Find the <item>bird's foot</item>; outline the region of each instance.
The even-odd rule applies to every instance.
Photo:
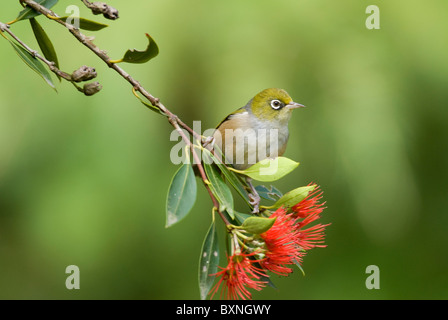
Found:
[[[258,214],[259,212],[259,206],[261,198],[260,197],[256,191],[255,193],[251,193],[247,196],[249,196],[249,204],[253,206],[252,214]]]
[[[248,176],[246,180],[251,192],[248,194],[249,198],[249,204],[254,207],[253,208],[252,213],[254,214],[258,214],[259,212],[259,206],[261,199],[257,191],[253,185],[252,182],[252,178],[251,180]]]
[[[210,136],[204,139],[203,140],[203,147],[205,147],[210,144],[211,144],[212,148],[214,145],[214,137],[212,136]]]

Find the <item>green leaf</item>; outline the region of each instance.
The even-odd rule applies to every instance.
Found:
[[[47,83],[49,85],[56,91],[57,91],[55,86],[53,83],[49,72],[39,60],[34,57],[25,49],[20,45],[9,39],[7,39],[21,59],[33,70],[43,78]]]
[[[175,174],[169,188],[166,207],[166,227],[169,227],[183,219],[190,211],[195,203],[197,192],[197,185],[191,164],[187,163],[181,166]]]
[[[315,189],[316,185],[314,185],[310,186],[300,187],[290,191],[280,198],[275,204],[270,207],[266,207],[269,209],[278,208],[282,206],[289,208],[297,204],[303,200],[307,197],[309,193]]]
[[[74,18],[70,16],[66,16],[58,18],[58,20],[66,21],[67,23],[67,19],[77,19],[79,22],[79,28],[84,30],[93,31],[98,31],[104,28],[108,27],[108,25],[104,24],[94,21],[79,17]]]
[[[139,51],[135,49],[128,50],[125,54],[123,58],[119,60],[114,60],[110,62],[114,63],[118,63],[122,62],[133,63],[138,64],[147,62],[158,55],[159,51],[157,44],[149,34],[146,34],[147,39],[148,37],[149,43],[145,51]]]
[[[15,22],[32,18],[42,14],[29,7],[25,7],[25,9],[20,12],[18,16],[13,22]],[[48,9],[52,8],[53,6],[57,4],[58,0],[43,0],[39,1],[35,1],[38,3]]]
[[[250,217],[252,217],[252,215],[239,212],[238,212],[234,210],[235,217],[237,221],[241,224],[247,219]]]
[[[278,289],[277,288],[273,282],[272,283],[271,277],[268,276],[263,274],[259,274],[260,278],[259,280],[268,283],[266,284],[274,289]],[[253,265],[259,269],[263,269],[263,268],[256,259],[258,259],[254,256],[250,256],[249,259],[253,260]]]
[[[205,238],[202,246],[200,259],[199,264],[199,270],[198,274],[200,294],[201,300],[205,300],[212,286],[216,276],[211,276],[216,273],[217,273],[218,269],[219,261],[219,249],[216,229],[214,220],[209,229]]]
[[[305,272],[300,263],[296,260],[294,260],[294,262],[296,265],[300,270],[301,271],[303,276],[305,276]]]
[[[261,273],[259,281],[266,282],[268,286],[269,286],[274,289],[278,289],[272,281],[270,277],[262,274]],[[259,265],[257,266],[256,264],[256,266],[261,268],[261,269],[263,268]]]
[[[261,197],[267,200],[271,200],[275,201],[282,197],[282,194],[278,189],[271,185],[269,190],[266,186],[262,185],[259,185],[255,187],[255,188],[260,197]]]
[[[276,218],[255,217],[253,216],[246,219],[241,226],[241,228],[242,228],[248,232],[254,234],[260,234],[265,232],[270,229],[275,222]]]
[[[32,18],[29,20],[34,34],[40,48],[43,54],[47,60],[54,62],[56,67],[59,69],[59,64],[57,56],[57,54],[51,41],[42,27],[37,21],[35,18]],[[59,80],[61,80],[60,76],[59,78],[58,76]]]
[[[217,199],[220,204],[220,211],[226,210],[232,219],[236,219],[233,210],[233,197],[231,191],[224,181],[217,167],[212,164],[208,164],[204,160],[204,166],[207,177],[210,182],[209,186],[212,192]],[[204,154],[205,158],[207,156]]]
[[[219,161],[219,159],[208,150],[204,149],[204,153],[206,153],[208,157],[211,157],[213,161],[218,167],[224,175],[227,180],[244,200],[249,204],[250,202],[248,195],[244,186],[246,184],[237,175],[236,173],[228,169],[228,167],[224,164]]]
[[[269,158],[263,160],[259,162],[244,170],[240,170],[232,169],[234,171],[246,175],[255,180],[267,182],[270,181],[275,181],[283,177],[295,169],[300,164],[288,158],[282,157],[278,157],[273,159]]]

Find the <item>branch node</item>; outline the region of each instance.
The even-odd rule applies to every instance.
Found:
[[[168,118],[169,122],[173,124],[176,123],[177,123],[178,118],[177,115],[173,114],[169,115]]]
[[[10,25],[7,23],[1,23],[0,21],[0,31],[5,31],[10,28]]]
[[[71,78],[74,82],[80,82],[87,81],[93,79],[97,77],[97,73],[94,67],[88,67],[84,65],[72,73]]]

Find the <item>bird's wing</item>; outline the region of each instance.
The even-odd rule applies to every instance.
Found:
[[[216,127],[217,128],[219,128],[224,123],[229,120],[236,115],[240,114],[246,111],[245,107],[243,107],[239,109],[230,114],[219,123]]]

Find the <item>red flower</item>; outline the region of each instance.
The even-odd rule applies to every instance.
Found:
[[[295,243],[304,250],[308,250],[317,247],[327,247],[323,244],[325,236],[324,232],[326,227],[330,224],[318,224],[305,229],[304,227],[319,219],[322,212],[325,207],[323,207],[325,203],[320,203],[322,196],[322,192],[319,186],[315,186],[317,187],[303,200],[291,208],[295,217],[297,217],[296,230],[296,236]],[[300,219],[304,220],[299,221]]]
[[[327,247],[323,244],[325,237],[325,228],[330,224],[321,225],[323,224],[318,224],[304,230],[298,227],[297,233],[296,244],[304,250],[309,250],[316,247]]]
[[[266,246],[265,258],[259,264],[265,269],[273,272],[279,275],[285,276],[292,272],[292,269],[288,266],[300,261],[301,254],[300,249],[296,244],[298,239],[296,239],[297,235],[295,223],[296,219],[283,208],[280,208],[272,214],[271,218],[276,217],[276,221],[270,229],[264,233],[260,235],[264,241]]]
[[[318,203],[322,198],[323,191],[320,190],[320,186],[316,186],[314,190],[310,193],[309,193],[307,197],[297,204],[291,208],[295,216],[299,218],[304,218],[310,215],[316,214],[315,219],[318,219],[324,208],[323,205],[326,203]],[[312,185],[314,183],[310,183],[308,186]]]
[[[221,299],[223,295],[228,299],[236,300],[240,298],[244,300],[253,298],[251,294],[246,288],[250,288],[259,291],[265,286],[266,281],[260,280],[262,276],[266,277],[266,274],[260,269],[253,264],[259,262],[258,260],[248,258],[255,255],[255,253],[248,254],[240,253],[234,253],[232,256],[228,257],[228,264],[226,268],[221,268],[221,271],[213,275],[221,277],[212,290],[211,300],[221,285],[225,284],[221,290]]]
[[[326,225],[320,224],[310,225],[319,219],[326,203],[320,203],[322,192],[317,185],[308,196],[290,209],[278,208],[270,217],[276,219],[271,228],[257,237],[247,237],[237,232],[233,235],[239,238],[242,247],[238,247],[237,253],[233,253],[228,259],[228,266],[214,275],[221,278],[211,290],[211,299],[221,286],[221,299],[223,295],[228,299],[251,299],[252,296],[248,289],[260,290],[268,283],[262,279],[267,277],[266,272],[270,271],[281,276],[286,276],[293,271],[292,265],[301,263],[306,251],[315,247],[325,247],[324,242]],[[251,251],[251,253],[243,253],[239,250]]]

